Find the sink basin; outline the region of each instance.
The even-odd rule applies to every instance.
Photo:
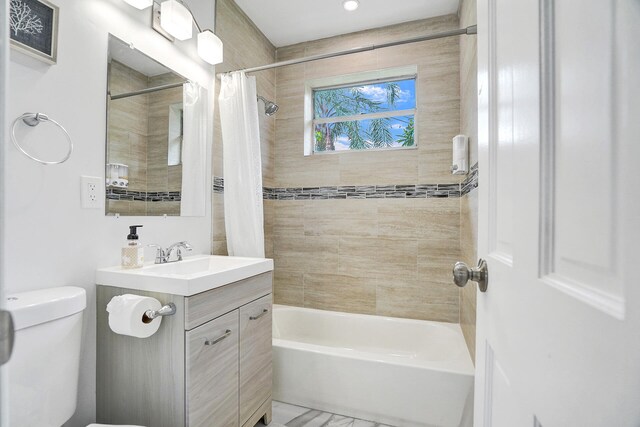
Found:
[[[103,285],[115,286],[133,289],[166,293],[185,296],[189,296],[244,279],[259,274],[273,270],[273,259],[204,255],[196,256],[186,257],[181,261],[163,264],[152,264],[136,269],[124,269],[119,266],[98,269],[96,273],[96,283]]]

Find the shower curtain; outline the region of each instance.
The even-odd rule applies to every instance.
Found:
[[[206,161],[207,119],[208,103],[206,90],[196,83],[188,82],[183,85],[183,130],[182,153],[182,181],[180,211],[181,216],[204,216],[206,212],[205,206],[207,185],[206,172]]]
[[[223,144],[224,190],[224,206],[227,247],[229,256],[264,257],[264,246],[262,172],[257,100],[256,83],[255,77],[247,77],[244,72],[222,75],[219,102]]]

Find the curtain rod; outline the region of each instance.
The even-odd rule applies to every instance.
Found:
[[[188,80],[182,82],[163,85],[150,88],[143,89],[126,93],[119,94],[113,95],[109,92],[109,97],[110,95],[111,100],[115,100],[129,97],[139,95],[141,95],[158,91],[175,88],[183,85],[188,82]]]
[[[464,28],[436,33],[423,36],[390,42],[377,45],[373,45],[325,54],[321,54],[283,61],[265,65],[226,72],[217,74],[219,76],[230,73],[241,72],[248,73],[297,64],[319,60],[352,54],[400,45],[430,40],[461,35],[472,35],[477,34],[477,24]]]

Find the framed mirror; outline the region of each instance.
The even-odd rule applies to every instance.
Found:
[[[205,214],[205,180],[206,127],[207,95],[206,90],[117,38],[109,35],[107,102],[106,160],[105,176],[106,190],[106,214],[126,216],[201,216]]]

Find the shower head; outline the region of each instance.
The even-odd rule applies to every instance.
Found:
[[[279,108],[278,105],[271,101],[270,101],[259,95],[257,97],[258,100],[262,100],[263,101],[265,106],[264,109],[265,113],[267,116],[271,116],[277,112]]]

